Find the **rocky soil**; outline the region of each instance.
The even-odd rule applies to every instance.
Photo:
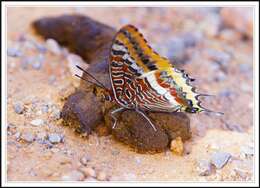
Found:
[[[14,7],[7,10],[7,122],[5,126],[7,131],[7,172],[9,181],[61,180],[90,181],[239,181],[254,181],[254,170],[253,79],[253,36],[252,9],[241,8],[103,8],[69,7],[65,8]],[[84,62],[83,58],[61,46],[53,39],[44,40],[34,33],[31,27],[32,22],[45,16],[58,16],[66,13],[71,14],[78,13],[89,16],[94,19],[118,29],[125,24],[130,23],[138,27],[154,49],[175,62],[196,79],[195,83],[201,92],[214,94],[216,96],[203,99],[203,104],[211,109],[224,112],[223,117],[210,114],[199,114],[189,115],[192,137],[183,144],[179,137],[172,141],[169,149],[157,154],[142,154],[138,153],[130,147],[114,139],[111,135],[101,136],[94,132],[85,138],[76,133],[68,126],[62,125],[61,112],[67,97],[79,87],[80,81],[73,76],[75,72],[75,62],[89,68],[88,62]]]

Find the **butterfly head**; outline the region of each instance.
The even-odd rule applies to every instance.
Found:
[[[101,94],[102,100],[104,101],[108,101],[112,102],[114,100],[114,96],[112,90],[106,89],[104,89]]]
[[[198,96],[213,96],[211,95],[201,94],[197,94],[196,100],[192,101],[193,100],[187,100],[187,105],[181,107],[180,110],[181,112],[194,113],[199,113],[204,111],[205,112],[212,113],[220,115],[221,115],[225,114],[221,112],[216,112],[208,109],[202,106],[201,107],[201,102],[198,98],[200,97]]]

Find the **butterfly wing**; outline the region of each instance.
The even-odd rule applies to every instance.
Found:
[[[147,43],[147,42],[142,35],[133,25],[127,25],[120,29],[120,30],[115,37],[112,44],[110,58],[110,75],[112,86],[116,101],[121,105],[127,108],[135,108],[136,106],[139,108],[155,111],[178,111],[176,110],[194,112],[203,110],[198,99],[199,94],[195,93],[195,88],[188,84],[191,80],[186,73],[173,67],[169,60],[157,54]]]

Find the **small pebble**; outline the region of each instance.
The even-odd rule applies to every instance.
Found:
[[[32,62],[32,67],[36,70],[40,70],[42,67],[43,62],[45,61],[45,56],[44,58],[43,54],[39,54],[39,55],[35,57],[33,63]]]
[[[36,48],[35,47],[34,41],[28,40],[25,39],[24,43],[23,44],[23,48],[27,50],[25,51],[32,51]]]
[[[183,155],[184,149],[183,143],[181,137],[177,137],[177,138],[171,141],[170,149],[174,154],[179,155]]]
[[[44,104],[41,108],[41,110],[43,113],[47,113],[49,109],[49,106],[45,104],[45,106]]]
[[[18,49],[16,48],[8,48],[7,51],[7,55],[11,57],[20,57],[24,54]]]
[[[20,139],[21,135],[21,133],[20,132],[16,132],[18,133],[14,133],[16,134],[14,135],[16,140],[18,141]]]
[[[24,111],[24,104],[20,102],[18,102],[14,104],[13,107],[14,107],[14,111],[18,114],[22,114]]]
[[[167,48],[167,52],[162,54],[163,55],[169,58],[175,58],[179,59],[178,58],[182,59],[183,56],[185,51],[185,44],[183,40],[182,39],[182,38],[175,37],[173,38],[172,38],[165,43],[165,47]]]
[[[246,73],[250,71],[252,71],[252,66],[250,64],[246,63],[243,63],[239,65],[239,69],[241,73]]]
[[[101,172],[98,172],[97,176],[97,180],[102,181],[103,181],[107,180],[107,176],[105,172],[103,171],[99,171]]]
[[[244,158],[250,157],[254,156],[254,148],[249,146],[242,146],[240,149],[241,154],[245,157]]]
[[[40,119],[35,119],[31,121],[30,124],[34,126],[40,126],[44,125],[45,121],[44,123],[44,120]]]
[[[50,116],[50,117],[52,120],[56,120],[60,119],[61,115],[61,114],[60,110],[55,108],[52,112]]]
[[[238,32],[234,30],[230,29],[224,29],[220,32],[220,36],[219,36],[221,40],[229,42],[236,42],[240,40],[242,36],[241,33]]]
[[[52,133],[48,135],[48,139],[52,144],[56,144],[61,142],[62,141],[62,137],[58,134],[56,133]]]
[[[60,55],[61,53],[61,48],[57,42],[56,40],[52,39],[47,39],[46,42],[46,46],[49,51],[56,55]]]
[[[231,58],[230,54],[227,53],[222,51],[218,51],[213,49],[208,49],[207,52],[208,55],[210,60],[214,61],[220,65],[220,66],[227,67],[231,59]]]
[[[225,81],[227,78],[226,74],[224,72],[220,71],[218,71],[214,77],[214,80],[220,82]]]
[[[218,169],[220,169],[224,167],[224,166],[228,161],[231,157],[231,154],[224,152],[218,152],[214,153],[211,157],[211,163]]]
[[[212,174],[213,169],[212,166],[212,165],[209,161],[205,160],[201,160],[198,162],[197,171],[200,177],[201,176],[210,176],[208,175]]]
[[[46,132],[40,132],[37,134],[37,138],[36,136],[37,140],[38,140],[42,142],[48,138],[46,137],[48,137]]]
[[[23,57],[21,61],[21,65],[20,65],[23,70],[24,68],[24,70],[28,68],[30,64],[31,65],[34,61],[34,57]]]
[[[36,42],[34,43],[37,50],[41,53],[46,53],[47,52],[47,48],[43,45],[39,43]]]
[[[112,153],[112,155],[117,155],[121,152],[117,150],[113,150]]]
[[[84,176],[83,173],[79,172],[81,171],[74,170],[73,171],[61,177],[61,180],[66,181],[80,181],[84,180]]]
[[[80,160],[81,163],[86,166],[91,159],[91,157],[87,155],[83,156]]]
[[[40,70],[42,66],[42,63],[38,61],[34,62],[32,65],[33,69],[38,70]]]
[[[75,54],[69,54],[67,57],[68,64],[71,74],[73,75],[77,74],[78,75],[82,75],[82,71],[77,68],[76,65],[77,65],[81,67],[85,70],[89,67],[87,63],[79,56]]]
[[[82,167],[79,169],[85,176],[86,177],[96,177],[96,173],[94,169],[90,167]]]
[[[186,48],[191,47],[195,47],[197,43],[199,43],[203,38],[203,34],[200,32],[194,32],[190,33],[186,33],[181,36],[182,39]]]
[[[34,135],[30,132],[25,132],[24,134],[23,132],[20,138],[24,141],[30,143],[34,141]]]

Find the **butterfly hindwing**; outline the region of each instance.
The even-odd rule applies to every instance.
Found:
[[[115,98],[120,105],[129,108],[141,108],[153,111],[166,111],[170,112],[180,110],[184,107],[192,107],[198,111],[203,109],[200,106],[197,93],[195,93],[194,88],[189,83],[191,80],[187,74],[173,67],[169,60],[163,57],[162,57],[152,50],[140,32],[132,25],[127,25],[120,29],[116,35],[111,46],[110,63],[110,74],[112,86]]]

